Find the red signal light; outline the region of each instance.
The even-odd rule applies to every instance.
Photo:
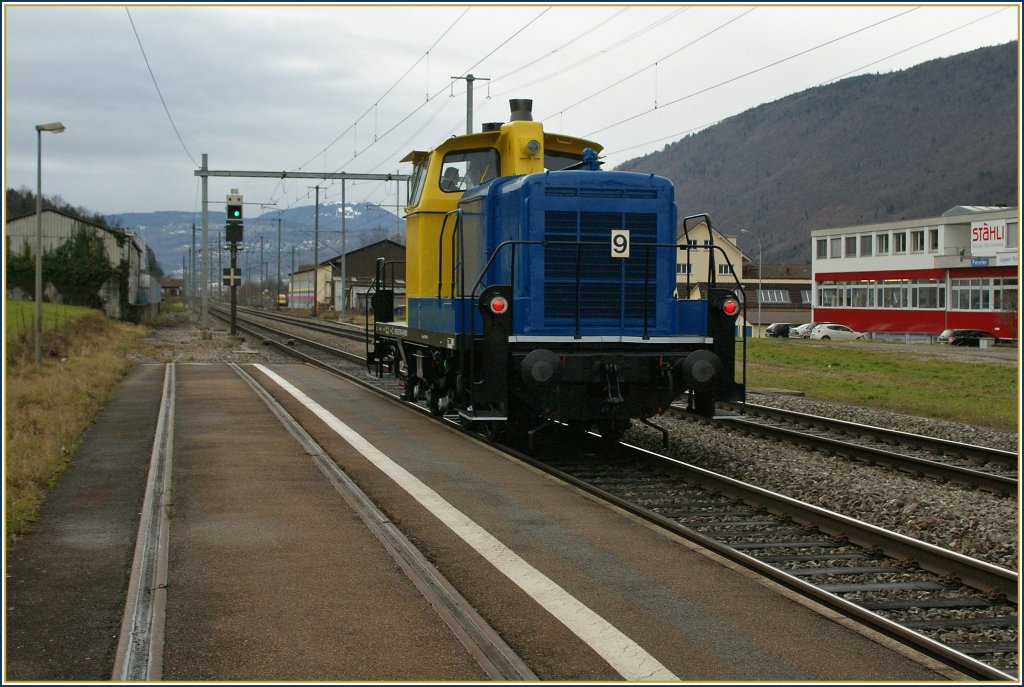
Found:
[[[739,305],[738,301],[732,298],[728,298],[723,301],[721,308],[724,313],[729,316],[735,316],[739,311]]]
[[[508,302],[504,297],[499,295],[492,298],[489,304],[492,313],[500,315],[506,312],[508,308]]]

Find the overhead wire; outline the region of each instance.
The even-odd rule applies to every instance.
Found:
[[[563,68],[522,84],[494,94],[490,93],[474,103],[475,111],[483,111],[488,101],[495,97],[499,97],[514,92],[520,92],[524,89],[556,77],[564,77],[570,71],[598,58],[608,55],[618,48],[685,12],[691,8],[684,8],[676,10],[665,17],[656,20],[614,43],[599,50]],[[512,70],[503,75],[490,80],[489,87],[511,75],[516,74],[536,64],[602,27],[622,14],[632,8],[627,7],[584,31],[540,58]],[[460,127],[456,122],[448,132],[453,135]]]
[[[172,116],[160,89],[156,78],[147,56],[140,37],[128,7],[124,6],[127,15],[149,73],[162,105],[174,132],[186,154],[196,168],[200,167],[185,144]]]
[[[338,173],[363,154],[410,119],[425,106],[448,90],[449,85],[447,84],[402,118],[389,129],[375,138],[374,140],[361,150],[355,151],[352,157],[347,160],[335,169],[334,173]],[[461,76],[465,76],[512,40],[551,9],[546,8],[499,44],[482,58],[478,60],[471,66],[462,72]]]
[[[590,132],[583,136],[587,138],[593,135],[613,128],[634,120],[660,109],[664,109],[693,97],[703,94],[752,75],[769,69],[860,33],[915,11],[920,8],[912,7],[906,11],[858,29],[776,61],[712,85],[675,99],[657,107],[653,107],[599,129]]]
[[[656,68],[659,62],[663,62],[705,39],[751,13],[758,8],[754,7],[748,9],[739,15],[734,17],[686,44],[668,53],[652,63],[591,94],[567,107],[560,109],[557,113],[562,114],[595,97],[627,81],[652,68]]]
[[[430,53],[459,22],[469,11],[472,7],[466,7],[463,11],[419,58],[412,63],[409,67],[394,83],[350,125],[321,150],[297,168],[299,170],[303,168],[332,147],[357,125],[359,121],[375,108],[388,95],[401,83],[418,64],[428,57]]]
[[[822,82],[817,85],[820,86],[827,84],[863,70],[921,46],[989,18],[1009,8],[1003,7],[972,21],[954,28],[925,40],[914,45],[864,65]]]
[[[525,64],[513,69],[507,73],[491,79],[492,83],[500,81],[531,67],[555,55],[555,54],[587,36],[591,35],[594,31],[620,16],[631,9],[630,7],[625,7],[612,15],[600,21],[592,27],[583,30],[574,37],[555,48]]]
[[[891,17],[887,18],[838,37],[771,63],[702,89],[644,111],[615,123],[587,134],[588,137],[592,135],[615,127],[650,113],[657,109],[663,109],[666,107],[677,104],[685,100],[707,92],[746,77],[760,72],[788,61],[802,56],[836,42],[865,31],[910,13],[919,8],[914,7]],[[443,88],[431,95],[428,90],[427,96],[424,102],[409,113],[372,142],[361,150],[355,150],[353,156],[338,168],[339,171],[363,154],[382,140],[386,136],[392,133],[403,124],[422,110],[428,104],[445,92],[450,87],[450,83]],[[530,25],[544,15],[551,8],[546,8],[526,24],[507,38],[498,46],[463,72],[464,75],[468,74],[496,52],[502,47],[521,33]],[[521,71],[524,67],[536,65],[544,59],[556,53],[563,47],[581,38],[585,33],[568,41],[558,48],[548,52],[544,56],[532,60],[519,69],[508,72],[492,80],[491,82],[506,78]],[[621,152],[645,146],[651,143],[676,137],[713,125],[718,122],[712,122],[701,126],[692,128],[682,132],[625,148],[620,149],[614,152]],[[572,108],[593,97],[614,87],[645,70],[650,68],[655,62],[630,76],[615,83],[596,92],[587,98],[565,108],[562,111]],[[445,103],[439,108],[418,128],[416,133],[412,134],[411,138],[431,124],[448,106],[449,101],[445,101]],[[888,57],[891,57],[907,51],[948,34],[958,29],[954,29],[933,38],[900,51]],[[644,28],[619,42],[620,45],[648,30],[662,21],[661,20]],[[659,61],[666,59],[695,43],[694,41],[681,47],[661,58]],[[594,59],[607,52],[607,49],[603,51],[576,63],[578,65]],[[371,195],[377,191],[384,182],[375,182],[375,187],[370,191]],[[996,13],[993,12],[986,16],[963,25],[966,26],[975,23]],[[716,31],[746,14],[738,16],[714,30]],[[859,68],[857,69],[862,69],[889,58],[887,57]],[[552,78],[559,74],[555,74],[540,78],[538,81]],[[347,130],[328,146],[333,145],[348,131]],[[364,117],[373,107],[372,105],[360,118]],[[378,169],[383,165],[388,163],[382,162],[374,168]],[[405,78],[413,67],[411,67],[401,78]],[[706,34],[697,40],[700,40],[711,34]],[[421,61],[425,57],[421,57],[413,66]],[[437,40],[432,47],[436,46],[440,39]],[[563,75],[568,68],[559,73]],[[394,86],[386,92],[389,93],[394,87]],[[678,11],[680,12],[685,11],[685,8]],[[621,12],[611,17],[618,16]],[[443,37],[448,31],[441,35]],[[292,207],[294,203],[288,206]],[[999,11],[1006,8],[1001,8]],[[536,83],[536,81],[530,83]]]
[[[447,84],[442,88],[428,97],[425,102],[419,105],[361,150],[357,151],[352,157],[337,168],[334,173],[339,172],[352,162],[401,126],[432,101],[446,92],[451,84]],[[463,71],[459,78],[467,76],[478,66],[503,47],[547,12],[551,8],[547,8],[540,13],[499,44],[485,56]]]
[[[558,76],[564,77],[567,72],[590,61],[607,55],[656,27],[662,26],[667,22],[691,8],[679,9],[662,18],[648,24],[622,39],[587,56],[567,67],[533,80],[523,85],[513,87],[495,94],[490,94],[490,86],[512,75],[517,74],[551,56],[579,40],[591,34],[630,9],[627,7],[581,32],[576,36],[563,43],[540,58],[533,60],[489,81],[489,94],[474,102],[474,111],[479,112],[484,110],[488,100],[516,91],[520,91],[525,88]],[[455,122],[448,131],[448,135],[453,135],[462,128],[462,122]]]
[[[340,141],[346,134],[354,128],[363,117],[372,110],[405,79],[418,64],[429,57],[430,53],[461,20],[469,11],[472,7],[466,7],[440,35],[420,57],[416,59],[400,77],[393,82],[375,102],[348,127],[339,134],[328,144],[305,162],[292,170],[295,171],[301,170]],[[270,192],[270,202],[275,203],[275,195],[280,188],[282,194],[286,193],[284,177]],[[297,197],[294,202],[299,202]],[[294,206],[289,204],[288,208]]]
[[[817,87],[839,80],[916,48],[944,37],[991,17],[1008,8],[1004,7],[983,16],[944,32],[935,35],[925,40],[890,54],[842,74],[819,83]],[[671,134],[641,143],[611,151],[606,151],[604,155],[609,156],[633,150],[672,139],[676,139],[721,123],[725,119],[721,119],[693,127],[686,130]]]
[[[546,76],[539,78],[516,87],[518,89],[525,88],[558,76],[564,76],[569,72],[594,60],[607,55],[639,37],[686,12],[691,8],[685,7],[676,10],[665,17],[657,20],[639,29],[633,33],[606,47],[574,62],[559,70]]]

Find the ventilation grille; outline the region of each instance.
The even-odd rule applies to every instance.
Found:
[[[652,188],[645,189],[641,188],[628,188],[624,189],[561,187],[547,186],[545,190],[545,196],[568,197],[603,198],[626,199],[657,199],[657,190]]]
[[[645,315],[644,303],[653,297],[655,285],[656,250],[644,248],[642,244],[657,243],[657,215],[653,213],[620,213],[549,211],[545,213],[545,239],[550,242],[567,242],[546,244],[544,255],[545,297],[545,325],[575,323],[577,316],[577,268],[579,281],[579,323],[634,325],[642,324]],[[630,230],[631,258],[611,258],[610,232],[614,229]],[[652,303],[648,308],[648,319],[654,316],[654,308]]]

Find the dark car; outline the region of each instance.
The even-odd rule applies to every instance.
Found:
[[[987,341],[986,345],[994,344],[999,339],[994,335],[984,330],[963,329],[965,330],[952,330],[948,337],[948,344],[956,346],[966,346],[979,347],[982,341]]]
[[[790,323],[772,323],[766,328],[765,333],[767,337],[779,337],[788,338],[790,335],[790,330],[793,325]]]

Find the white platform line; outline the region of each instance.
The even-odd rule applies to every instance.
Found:
[[[521,558],[492,535],[395,462],[339,419],[280,376],[259,363],[257,368],[273,380],[400,486],[482,556],[587,644],[628,681],[679,681],[677,677],[639,645]]]

